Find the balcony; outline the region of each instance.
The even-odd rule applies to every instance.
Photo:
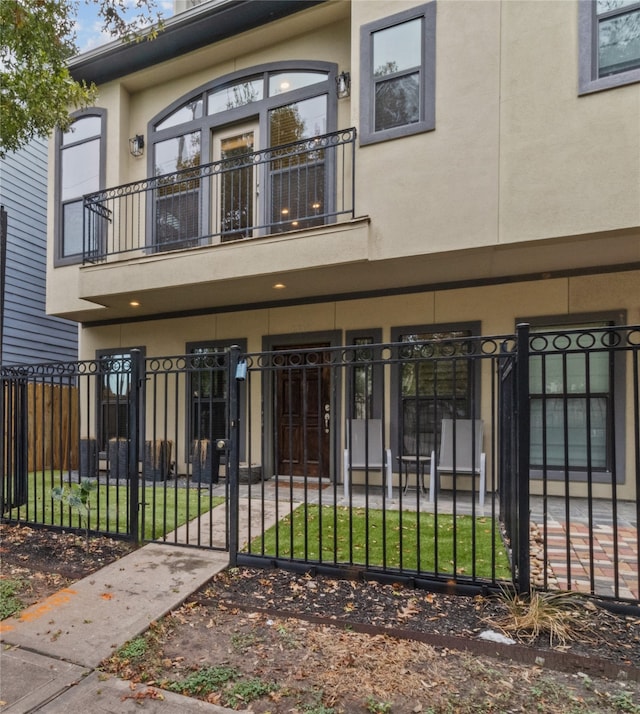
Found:
[[[355,127],[344,130],[192,167],[185,167],[179,171],[108,189],[85,197],[83,260],[84,265],[109,263],[201,247],[259,238],[346,222],[354,218]]]

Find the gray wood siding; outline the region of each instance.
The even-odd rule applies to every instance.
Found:
[[[46,141],[36,139],[21,151],[6,156],[0,163],[0,202],[7,212],[7,235],[5,289],[1,307],[4,321],[0,359],[3,364],[21,364],[46,361],[77,359],[77,341],[78,331],[76,323],[46,315],[45,302],[46,269],[47,151]]]

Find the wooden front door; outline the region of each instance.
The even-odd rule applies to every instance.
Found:
[[[277,426],[277,466],[279,475],[330,477],[329,467],[331,416],[330,387],[331,368],[323,362],[322,353],[303,353],[287,357],[276,377],[275,411]],[[328,347],[327,343],[311,345],[276,347],[275,350],[307,350],[311,348]]]

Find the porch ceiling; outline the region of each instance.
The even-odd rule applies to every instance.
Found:
[[[443,253],[380,259],[372,257],[368,219],[359,219],[336,230],[333,236],[325,231],[321,243],[313,230],[306,238],[315,242],[316,248],[311,254],[305,248],[305,240],[255,241],[165,254],[84,267],[80,276],[80,298],[95,304],[90,310],[59,315],[83,322],[128,320],[148,316],[272,306],[304,302],[426,289],[430,290],[532,279],[547,279],[569,274],[640,268],[640,237],[631,231],[478,248]],[[247,250],[265,253],[248,261]],[[286,288],[274,288],[277,283],[285,284]],[[140,305],[132,308],[131,301]]]

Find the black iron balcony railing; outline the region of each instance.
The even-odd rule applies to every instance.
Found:
[[[96,263],[118,256],[128,257],[264,236],[334,223],[354,217],[355,127],[202,165],[184,168],[179,171],[108,189],[84,197],[84,226],[83,263]]]

